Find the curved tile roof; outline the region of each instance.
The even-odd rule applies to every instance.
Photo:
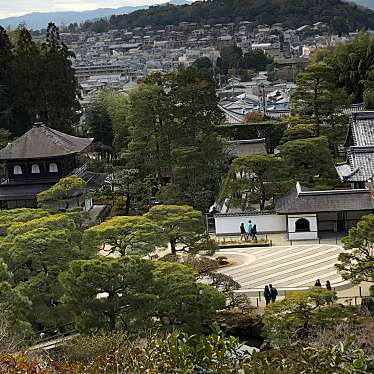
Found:
[[[43,125],[39,125],[32,128],[26,133],[8,145],[0,151],[0,160],[15,160],[38,159],[58,157],[79,153],[86,149],[93,141],[93,138],[82,138],[66,134]]]
[[[287,194],[277,199],[275,209],[278,214],[316,213],[321,212],[357,211],[374,210],[374,203],[370,191],[365,189],[355,190],[342,190],[320,191],[301,191],[301,189],[296,188],[292,188]]]

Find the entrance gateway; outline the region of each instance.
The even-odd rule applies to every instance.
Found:
[[[298,182],[295,188],[291,190],[284,196],[278,199],[276,203],[276,210],[277,214],[287,215],[287,230],[289,240],[297,240],[318,239],[318,233],[323,232],[332,232],[339,233],[346,232],[352,227],[364,216],[374,212],[374,205],[372,196],[369,189],[340,190],[314,191],[303,189]]]

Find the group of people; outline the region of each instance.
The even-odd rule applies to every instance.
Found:
[[[274,303],[276,300],[278,293],[277,289],[270,284],[268,285],[266,285],[264,289],[264,296],[266,303],[266,305],[270,304],[270,302]],[[328,291],[332,291],[332,287],[331,284],[329,280],[326,281],[326,286],[325,286]],[[315,287],[322,287],[322,285],[319,279],[317,279],[315,283]]]
[[[332,291],[332,289],[331,284],[329,280],[326,281],[326,286],[325,286],[328,291]],[[317,279],[315,283],[315,287],[322,287],[321,283],[319,279]]]
[[[264,296],[267,306],[270,302],[274,303],[276,300],[278,293],[277,289],[270,284],[268,285],[266,285],[264,289]]]
[[[243,222],[240,226],[241,240],[257,240],[257,228],[256,224],[252,224],[251,220],[249,220],[247,226],[247,231]]]

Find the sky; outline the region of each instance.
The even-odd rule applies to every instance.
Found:
[[[93,10],[99,8],[114,8],[124,6],[149,5],[166,2],[164,0],[0,0],[0,18],[22,15],[33,12],[43,12],[66,11],[64,10],[73,11]]]

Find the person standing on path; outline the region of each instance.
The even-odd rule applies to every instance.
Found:
[[[248,241],[252,233],[253,226],[251,220],[248,221],[247,230],[247,239]]]
[[[321,283],[319,279],[317,279],[315,283],[315,287],[322,287]]]
[[[326,283],[326,288],[328,291],[332,291],[332,288],[329,280],[327,280]]]
[[[272,303],[274,303],[276,300],[276,298],[278,294],[278,292],[276,288],[271,285],[273,284],[269,284],[269,286],[271,298]]]
[[[257,240],[257,227],[255,223],[252,228],[251,234],[252,238],[252,240]]]
[[[268,285],[266,285],[264,289],[264,296],[266,303],[266,305],[270,304],[271,299],[271,295]]]
[[[244,225],[244,223],[241,223],[240,227],[240,231],[241,237],[240,235],[240,240],[244,240],[242,239],[246,240],[246,233]]]

